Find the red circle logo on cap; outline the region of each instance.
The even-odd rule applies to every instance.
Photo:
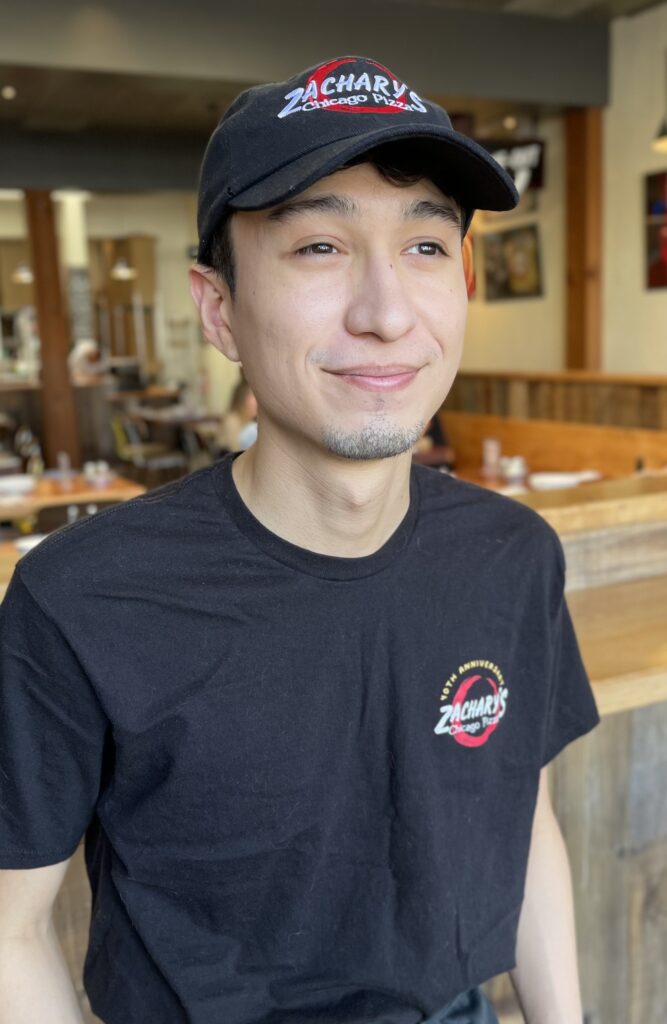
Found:
[[[349,113],[398,114],[407,112],[428,113],[427,109],[420,97],[384,66],[372,60],[346,57],[333,60],[319,66],[311,73],[304,86],[299,86],[285,96],[286,104],[278,115],[280,119],[295,113],[319,110]]]

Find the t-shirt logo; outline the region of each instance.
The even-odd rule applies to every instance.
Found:
[[[461,665],[449,677],[440,695],[441,706],[440,710],[441,716],[434,730],[437,735],[449,735],[459,744],[468,747],[479,747],[487,742],[506,713],[508,694],[508,689],[501,671],[493,662],[482,660],[472,660]]]
[[[281,119],[295,113],[322,110],[350,113],[397,114],[409,111],[427,114],[427,108],[418,95],[386,68],[376,62],[355,57],[347,57],[331,61],[316,68],[303,86],[299,86],[285,95],[286,104],[277,115]]]

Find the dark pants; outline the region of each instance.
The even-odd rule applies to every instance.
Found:
[[[424,1024],[499,1024],[496,1015],[491,1005],[479,988],[475,988],[463,993],[425,1021]]]

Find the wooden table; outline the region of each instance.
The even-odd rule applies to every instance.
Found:
[[[131,401],[177,401],[179,394],[179,388],[160,385],[151,385],[143,389],[137,390],[125,390],[121,389],[108,391],[106,397],[108,402],[114,404],[121,404]]]
[[[0,520],[11,520],[29,517],[42,509],[57,506],[126,500],[144,493],[146,488],[135,481],[120,477],[114,477],[104,486],[91,485],[81,474],[76,474],[64,480],[57,477],[42,477],[31,492],[16,496],[0,496]]]
[[[141,421],[153,426],[183,427],[192,428],[205,424],[219,424],[221,416],[207,412],[199,412],[179,406],[167,406],[161,409],[145,408],[140,407],[134,408],[127,414],[129,418]]]
[[[516,499],[536,510],[551,524],[561,536],[583,531],[667,521],[667,473],[658,471],[581,484],[577,487],[552,491],[527,491]]]

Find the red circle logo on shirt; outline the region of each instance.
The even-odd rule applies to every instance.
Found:
[[[449,735],[460,745],[470,748],[480,747],[486,743],[497,728],[507,709],[508,689],[501,671],[494,663],[480,659],[461,665],[449,678],[441,693],[440,718],[434,730],[437,735]]]

